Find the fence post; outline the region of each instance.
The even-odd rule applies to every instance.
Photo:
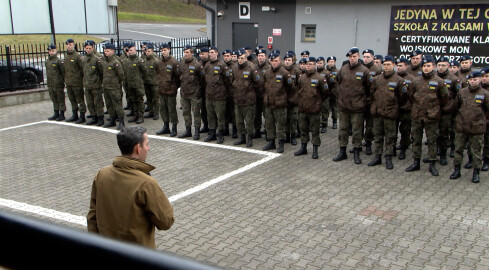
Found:
[[[12,67],[10,51],[10,47],[9,46],[5,46],[6,52],[7,68],[8,72],[9,84],[9,90],[12,90],[13,88],[12,68]]]

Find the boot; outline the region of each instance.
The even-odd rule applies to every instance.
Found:
[[[74,122],[78,120],[79,119],[78,116],[78,111],[73,110],[72,112],[72,116],[68,119],[67,118],[66,122]]]
[[[127,121],[129,122],[127,123],[133,123],[137,121],[138,117],[136,116],[135,116]]]
[[[132,110],[127,114],[125,115],[129,117],[131,116],[135,116],[134,110]]]
[[[217,139],[216,134],[216,130],[214,129],[210,129],[209,131],[209,135],[203,140],[206,142],[208,142],[213,141]]]
[[[346,145],[345,147],[340,147],[340,151],[337,156],[333,158],[333,162],[334,160],[335,162],[347,159],[346,149]]]
[[[283,153],[284,151],[284,143],[285,143],[283,139],[280,139],[278,142],[277,154],[278,153]]]
[[[447,159],[446,152],[447,154],[447,149],[440,149],[440,165],[444,166],[447,165]]]
[[[450,155],[449,153],[450,158],[454,158],[454,150],[455,148],[453,144],[450,149]]]
[[[144,120],[143,115],[139,115],[136,120],[136,124],[140,124],[144,123]]]
[[[420,170],[420,158],[414,158],[414,162],[409,167],[405,169],[406,172],[410,172]]]
[[[287,132],[286,133],[285,143],[290,143],[290,134],[291,133]]]
[[[481,171],[488,171],[489,169],[489,159],[488,157],[484,157],[483,161],[483,165],[482,166]]]
[[[380,154],[376,155],[375,155],[374,159],[367,164],[369,166],[374,166],[382,164],[382,159]]]
[[[178,124],[174,123],[172,125],[170,136],[173,137],[177,136],[177,125]]]
[[[318,159],[318,149],[319,145],[313,145],[313,150],[312,159]]]
[[[201,133],[208,133],[210,131],[208,127],[208,123],[204,122],[202,128],[198,131]]]
[[[253,145],[252,141],[253,137],[252,135],[247,135],[247,139],[246,146],[248,147],[252,147]]]
[[[386,169],[392,170],[393,168],[392,157],[391,155],[387,155],[385,156],[386,162]]]
[[[472,183],[478,183],[480,182],[480,178],[479,174],[480,170],[479,169],[475,169],[473,170]]]
[[[247,144],[246,143],[246,138],[245,134],[242,134],[238,140],[233,143],[235,145]]]
[[[267,142],[269,143],[263,147],[262,150],[264,151],[273,150],[271,149],[276,149],[275,140],[276,139],[271,139]]]
[[[49,120],[56,120],[59,116],[59,110],[54,110],[54,114],[47,119]]]
[[[237,127],[234,123],[232,126],[232,138],[238,138],[237,129]]]
[[[191,138],[194,140],[199,140],[200,138],[200,127],[195,127],[194,129],[195,133],[194,131],[194,136]]]
[[[257,138],[261,138],[261,134],[260,129],[256,129],[254,134],[254,138],[257,139]]]
[[[144,111],[145,112],[149,112],[149,106],[146,105]],[[144,103],[147,104],[147,102]]]
[[[102,126],[105,128],[116,126],[116,118],[118,117],[114,116],[111,116],[110,121],[109,121],[105,124]]]
[[[362,148],[355,148],[354,155],[354,163],[357,164],[361,164],[362,162],[360,156],[360,149]]]
[[[356,148],[353,148],[349,150],[350,153],[354,153],[355,149]],[[361,153],[362,151],[362,147],[360,147],[358,148]]]
[[[433,176],[439,176],[439,174],[435,164],[435,161],[432,161],[430,162],[429,171],[432,175]]]
[[[108,114],[108,110],[106,110],[105,109],[104,114]]]
[[[94,118],[93,116],[92,119],[85,124],[87,125],[94,125],[98,123],[98,118],[95,114]]]
[[[320,131],[322,133],[326,133],[327,129],[326,131],[326,125],[325,124],[321,124]]]
[[[294,152],[294,155],[297,156],[306,155],[308,153],[307,150],[307,143],[301,143],[301,148],[296,152]]]
[[[192,137],[191,128],[191,126],[186,126],[186,131],[182,134],[177,137],[179,138],[183,138]]]
[[[153,118],[153,120],[158,120],[159,118],[159,114],[158,113],[154,113]]]
[[[455,165],[453,173],[450,175],[450,179],[457,179],[461,177],[461,165]]]
[[[117,129],[118,130],[122,130],[125,126],[123,117],[122,119],[119,119],[119,123]]]
[[[74,122],[77,124],[80,124],[85,122],[86,121],[85,116],[85,112],[80,112],[80,116],[78,120]]]
[[[222,144],[224,141],[224,131],[220,130],[219,130],[217,134],[217,142],[218,144]]]
[[[86,116],[86,118],[90,118],[90,119],[95,117],[95,115],[91,114],[90,114]]]
[[[400,151],[398,159],[400,160],[404,160],[406,157],[406,147],[402,146],[401,150]]]
[[[337,129],[337,119],[333,119],[333,122],[332,129]]]
[[[99,115],[101,116],[98,116],[98,120],[96,124],[96,126],[103,126],[104,124],[104,115]],[[97,119],[97,118],[94,117],[94,119]]]
[[[297,145],[296,135],[295,133],[291,133],[290,136],[290,144],[295,146],[296,145]]]
[[[122,109],[125,110],[130,110],[131,109],[131,105],[129,103]]]
[[[393,147],[393,155],[391,156],[397,156],[397,149],[395,145]]]
[[[365,144],[366,150],[366,155],[372,155],[372,150],[371,145],[372,147],[372,141],[366,141],[366,146]]]
[[[56,119],[56,121],[61,121],[65,120],[64,111],[59,111],[59,115]]]
[[[146,112],[143,116],[143,118],[150,118],[154,117],[154,113],[152,112]]]
[[[472,162],[472,156],[470,155],[468,155],[468,161],[464,166],[464,168],[469,169],[471,169],[473,167]]]
[[[159,135],[166,134],[170,134],[169,123],[170,122],[164,122],[164,125],[161,130],[157,131],[156,134]]]
[[[223,131],[223,135],[225,136],[229,136],[230,135],[229,128],[229,124],[225,124],[225,129]]]

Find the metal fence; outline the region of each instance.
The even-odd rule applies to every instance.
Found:
[[[50,44],[22,44],[18,45],[4,45],[0,46],[0,92],[10,91],[33,88],[46,85],[45,61],[48,56],[48,52],[47,48]],[[205,37],[199,37],[195,38],[189,38],[173,39],[168,43],[171,48],[171,53],[178,61],[182,58],[185,45],[190,45],[194,47],[197,56],[201,48],[210,46],[210,41]],[[148,42],[155,45],[155,52],[158,57],[162,57],[158,49],[164,42],[153,42],[150,40],[119,40],[118,42],[113,40],[108,40],[95,45],[98,52],[103,53],[103,48],[106,43],[115,43],[118,55],[122,55],[122,45],[127,42],[135,43],[139,55],[143,55],[142,46],[143,42]],[[58,57],[63,58],[66,51],[65,43],[57,43]],[[83,54],[83,43],[75,43],[75,50]]]

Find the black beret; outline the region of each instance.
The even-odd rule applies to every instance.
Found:
[[[318,60],[314,57],[309,57],[304,59],[306,59],[306,62],[315,62]]]
[[[440,57],[440,59],[438,59],[437,63],[444,62],[450,62],[448,58],[449,57]]]
[[[383,56],[381,55],[375,55],[374,58],[376,60],[383,60]]]
[[[91,40],[86,40],[86,43],[90,43],[92,46],[96,44],[95,41]]]
[[[257,46],[255,49],[255,53],[259,52],[257,51],[263,48],[265,47],[261,45]]]
[[[272,53],[269,55],[269,59],[271,60],[275,60],[274,59],[279,57],[280,55],[276,53]]]
[[[387,62],[389,61],[395,64],[396,62],[396,61],[394,57],[390,55],[386,55],[383,60],[383,62]]]
[[[353,47],[347,52],[346,56],[350,56],[356,53],[359,53],[359,49],[357,47]]]
[[[56,49],[56,45],[52,44],[48,46],[48,50]]]
[[[369,53],[373,55],[374,55],[374,51],[370,49],[367,49],[363,51],[362,54]]]
[[[456,66],[460,67],[460,63],[458,61],[454,60],[450,62],[451,67],[452,66]]]
[[[435,61],[433,57],[430,56],[432,55],[427,55],[429,56],[424,57],[422,61],[422,65],[426,64],[427,63],[435,63]]]
[[[146,45],[146,49],[153,49],[154,51],[154,45],[151,43],[147,43]]]
[[[200,52],[209,52],[209,48],[207,47],[202,47],[200,50]]]
[[[193,47],[191,45],[187,44],[186,46],[185,44],[184,50],[193,50]]]
[[[280,55],[280,50],[275,50],[273,51],[272,52],[272,53]]]
[[[164,48],[170,49],[170,47],[168,43],[164,43],[162,44],[161,44],[159,48],[160,48],[160,50]]]
[[[399,58],[397,61],[397,63],[404,63],[408,64],[410,62],[409,59],[405,58]]]
[[[287,54],[290,54],[294,56],[296,55],[294,51],[287,51]]]
[[[421,50],[418,49],[414,51],[411,53],[411,56],[422,55],[423,54]]]
[[[266,56],[267,52],[266,50],[262,48],[263,49],[259,49],[256,54],[258,55],[259,54],[265,54]]]
[[[249,46],[245,46],[244,49],[247,50],[251,50],[251,47]]]
[[[477,71],[474,71],[468,75],[467,78],[473,78],[480,77],[482,76],[481,72]]]
[[[130,43],[129,42],[125,42],[124,44],[123,42],[123,47],[128,47]]]
[[[471,56],[467,55],[465,55],[459,58],[460,62],[468,60],[471,60]]]
[[[135,47],[135,44],[133,43],[128,43],[127,46],[127,48],[130,48]]]
[[[336,61],[336,57],[334,56],[330,56],[327,58],[327,62],[331,60],[332,60]]]
[[[246,50],[238,50],[237,53],[238,58],[239,56],[246,55]]]
[[[94,46],[94,43],[90,42],[92,41],[87,40],[86,42],[85,40],[84,47],[87,46]]]
[[[222,54],[222,55],[227,54],[232,54],[232,51],[228,49],[227,49],[223,51]]]
[[[481,72],[482,75],[489,74],[489,66],[485,66],[487,67],[483,67],[480,72]]]
[[[299,60],[299,64],[303,63],[301,64],[303,64],[307,63],[307,59],[306,58],[302,58]]]
[[[219,52],[218,48],[216,46],[212,46],[210,48],[209,46],[209,51],[212,50],[216,50],[214,51]]]
[[[233,55],[237,55],[239,53],[237,51],[233,51],[232,54]]]
[[[115,50],[116,49],[115,45],[111,43],[107,43],[106,45],[105,43],[104,49],[110,49]]]
[[[321,56],[319,57],[318,57],[316,61],[325,61],[325,58]]]
[[[294,56],[294,55],[287,53],[283,58],[284,60],[288,58],[293,58]]]
[[[302,50],[301,55],[310,55],[310,52],[307,50],[303,51]]]
[[[71,39],[67,39],[65,43],[65,44],[74,43],[74,40],[70,38]]]

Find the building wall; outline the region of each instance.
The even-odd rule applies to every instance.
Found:
[[[414,0],[410,1],[400,0],[393,0],[389,1],[381,0],[373,0],[369,1],[357,0],[334,1],[332,0],[314,0],[302,1],[298,0],[296,10],[296,22],[295,29],[297,36],[295,43],[296,51],[301,51],[307,49],[311,51],[311,55],[316,56],[327,56],[332,55],[336,56],[338,61],[346,60],[346,53],[351,47],[355,46],[359,47],[360,51],[367,49],[372,49],[377,54],[386,55],[388,50],[391,8],[394,5],[423,5],[464,4],[487,3],[487,1],[473,0],[475,1],[424,1]],[[317,24],[316,33],[316,43],[301,42],[301,24]],[[306,7],[311,7],[311,15],[305,14]]]
[[[269,0],[248,0],[251,6],[250,19],[239,19],[239,1],[226,0],[227,8],[224,5],[224,1],[217,0],[216,15],[219,10],[224,11],[225,16],[217,19],[217,45],[219,50],[232,49],[233,35],[233,22],[248,23],[258,23],[258,45],[262,45],[266,47],[269,36],[272,36],[272,32],[274,28],[282,29],[282,36],[274,36],[273,49],[278,49],[284,52],[289,49],[293,49],[295,45],[295,22],[296,10],[295,12],[296,0],[273,1]],[[262,6],[271,6],[276,8],[276,13],[262,11]],[[216,0],[207,1],[209,6],[213,6]],[[210,35],[210,27],[209,25],[210,19],[208,16],[208,35]]]

